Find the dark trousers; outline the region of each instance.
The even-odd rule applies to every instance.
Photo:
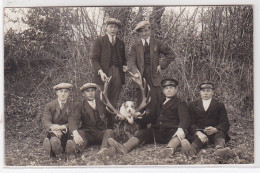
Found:
[[[218,132],[212,135],[207,135],[208,139],[208,142],[206,143],[202,143],[200,139],[195,135],[193,136],[191,140],[192,140],[192,144],[191,144],[193,148],[194,148],[198,151],[208,144],[209,144],[213,143],[215,147],[218,145],[222,147],[223,149],[225,146],[225,140],[226,136],[224,132],[222,131],[218,131]]]
[[[108,93],[108,98],[111,104],[116,108],[117,108],[117,102],[119,98],[120,93],[122,88],[122,83],[119,68],[114,66],[112,66],[109,68],[109,72],[108,77],[112,76],[110,83],[109,87],[108,85],[108,90],[107,95]],[[108,114],[107,117],[107,128],[112,129],[115,121],[115,115]],[[104,85],[100,85],[100,87],[103,91],[104,88]]]
[[[101,144],[100,148],[102,149],[103,148],[108,147],[108,145],[107,140],[114,137],[114,133],[113,130],[109,129],[105,130],[97,130],[93,133],[87,131],[81,130],[79,130],[79,133],[82,138],[83,138],[84,142],[84,144],[80,146],[78,145],[76,145],[76,148],[81,152],[83,152],[86,147],[91,145],[100,144]]]
[[[172,139],[172,137],[176,132],[177,128],[171,128],[173,129],[167,128],[151,128],[149,129],[139,129],[136,133],[135,131],[134,137],[138,138],[139,139],[139,143],[153,143],[155,139],[155,143],[166,144]]]
[[[148,114],[144,116],[143,120],[139,123],[141,129],[147,128],[146,127],[146,125],[150,123],[154,124],[156,120],[158,115],[160,114],[160,108],[161,92],[161,88],[158,86],[154,86],[152,82],[152,76],[151,69],[151,65],[145,65],[144,69],[143,78],[145,78],[145,79],[151,90],[150,91],[151,101],[148,107],[149,112]],[[138,106],[141,102],[142,98],[141,92],[138,88]]]
[[[54,133],[50,132],[49,133],[48,131],[47,136],[50,140],[50,143],[54,137],[55,138],[59,140],[60,140],[62,148],[63,148],[63,152],[65,149],[68,138],[68,133],[63,133],[61,137],[62,138],[58,138]]]

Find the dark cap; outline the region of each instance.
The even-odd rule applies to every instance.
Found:
[[[55,90],[66,89],[71,90],[73,86],[72,84],[68,83],[61,83],[56,85],[52,88]]]
[[[108,18],[105,22],[106,25],[112,24],[116,24],[119,28],[121,27],[121,23],[118,19],[112,18]]]
[[[138,23],[134,30],[134,31],[139,32],[139,30],[144,28],[146,25],[150,26],[150,22],[148,21],[140,21],[142,22]]]
[[[93,83],[87,83],[83,85],[80,89],[81,93],[82,92],[89,88],[93,88],[98,89],[98,88],[97,84]]]
[[[214,84],[210,81],[206,81],[202,82],[199,86],[199,88],[200,90],[205,89],[214,89]]]
[[[162,88],[163,87],[170,86],[174,86],[174,87],[178,86],[179,82],[175,79],[165,79],[161,81]]]

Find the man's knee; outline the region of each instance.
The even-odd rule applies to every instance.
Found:
[[[222,131],[217,131],[219,132],[215,133],[214,139],[221,138],[225,139],[226,137],[225,133]]]

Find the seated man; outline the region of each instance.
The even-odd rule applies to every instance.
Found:
[[[70,94],[70,91],[73,85],[68,83],[61,83],[57,85],[52,88],[56,91],[57,99],[47,104],[44,109],[42,121],[47,133],[46,137],[43,142],[43,147],[45,155],[46,156],[52,156],[50,155],[60,156],[63,151],[64,151],[65,147],[68,137],[68,119],[69,115],[73,108],[73,107],[72,103],[68,102],[67,100]]]
[[[232,152],[230,148],[225,148],[225,144],[229,137],[227,133],[230,125],[229,122],[224,104],[220,102],[213,98],[214,92],[214,84],[209,81],[205,81],[199,85],[200,91],[200,96],[201,98],[197,100],[190,103],[189,110],[191,118],[192,124],[190,129],[190,133],[192,136],[192,142],[191,146],[187,140],[182,140],[182,144],[187,155],[193,156],[205,145],[210,143],[214,143],[216,149],[215,154],[221,157]]]
[[[167,144],[166,148],[163,149],[160,153],[160,157],[169,157],[175,152],[177,147],[181,145],[181,140],[185,138],[185,130],[189,127],[190,123],[190,119],[187,104],[177,97],[177,90],[176,86],[178,85],[178,81],[174,79],[166,79],[161,82],[161,84],[163,87],[163,93],[166,98],[161,104],[160,115],[157,115],[156,122],[150,129],[140,129],[135,133],[134,137],[130,138],[126,143],[122,145],[113,139],[112,138],[108,139],[109,145],[115,148],[119,152],[125,154],[131,151],[135,147],[139,144],[146,143],[151,143],[155,141],[163,144]]]
[[[108,138],[113,138],[114,134],[113,130],[107,128],[105,121],[105,107],[100,100],[101,99],[96,98],[96,91],[98,87],[95,83],[87,83],[80,88],[80,90],[84,98],[84,101],[76,105],[72,114],[69,118],[68,123],[69,121],[70,134],[71,132],[74,140],[69,140],[66,148],[69,154],[75,154],[78,150],[81,154],[87,146],[95,144],[101,144],[100,150],[98,153],[99,156],[110,156],[114,154],[115,150],[114,148],[108,146],[107,142]],[[81,127],[79,126],[81,122]]]

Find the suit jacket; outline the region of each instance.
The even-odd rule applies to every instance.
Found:
[[[190,119],[188,107],[186,103],[176,96],[175,96],[172,98],[167,102],[163,105],[163,103],[165,100],[161,103],[161,112],[157,119],[155,126],[156,127],[173,128],[177,128],[188,129],[188,128],[190,125]]]
[[[162,77],[160,73],[156,73],[158,65],[160,65],[162,69],[166,69],[167,67],[170,63],[176,56],[174,52],[162,42],[159,40],[152,38],[150,38],[150,50],[151,70],[151,78],[154,86],[158,86],[162,85],[160,83],[162,79]],[[138,41],[138,42],[132,45],[131,50],[131,56],[129,65],[132,72],[135,73],[137,72],[137,68],[140,72],[142,76],[143,75],[144,69],[144,47],[141,40]],[[160,54],[164,54],[165,58],[160,60],[159,59]]]
[[[211,126],[217,128],[217,129],[223,131],[226,135],[228,131],[230,126],[230,124],[227,115],[227,113],[224,104],[220,102],[213,98],[212,99],[209,108],[205,111],[203,106],[202,99],[196,100],[190,103],[189,108],[189,110],[191,118],[192,123],[190,131],[193,136],[195,134],[197,130],[195,129],[203,129],[206,127]]]
[[[71,116],[70,116],[68,121],[71,134],[74,130],[84,130],[93,133],[98,130],[103,130],[107,129],[106,126],[105,122],[100,118],[98,117],[95,118],[94,110],[93,109],[85,99],[84,101],[77,104],[74,109]],[[102,102],[98,99],[96,97],[96,108],[99,114],[99,116],[104,116],[105,111],[105,107]],[[80,125],[81,122],[81,127]]]
[[[94,75],[94,82],[98,84],[103,84],[103,83],[99,75],[98,76],[98,71],[101,69],[107,76],[109,73],[109,68],[111,56],[111,49],[110,44],[111,44],[108,37],[108,34],[97,39],[95,42],[92,54],[92,65],[94,69],[95,74]],[[125,48],[124,42],[117,38],[116,39],[116,44],[117,48],[116,48],[118,56],[118,60],[120,73],[122,84],[126,83],[125,82],[125,77],[123,71],[123,66],[126,65]]]
[[[44,109],[42,121],[44,126],[47,131],[49,131],[50,128],[53,124],[66,125],[67,129],[68,127],[68,118],[71,113],[73,109],[74,104],[67,101],[62,110],[61,111],[60,106],[58,101],[57,99],[47,104],[46,105]]]

